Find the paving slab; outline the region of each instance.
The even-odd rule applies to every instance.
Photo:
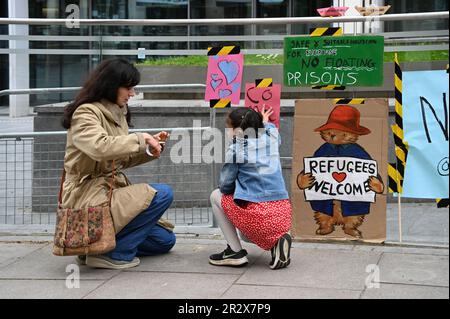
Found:
[[[365,281],[367,276],[366,267],[371,264],[377,264],[382,253],[372,252],[357,252],[336,250],[302,249],[293,249],[291,256],[291,265],[286,269],[275,271],[270,270],[267,266],[270,256],[261,256],[252,267],[247,270],[238,281],[238,284],[243,284],[285,286],[309,288],[326,288],[337,289],[358,290],[362,291],[365,286]]]
[[[142,273],[138,272],[130,272],[126,271],[121,273],[85,297],[91,299],[141,299],[145,298],[152,299],[217,299],[221,297],[237,279],[239,275],[223,274],[203,274],[181,273],[149,272]]]
[[[406,284],[427,285],[434,286],[449,287],[449,256],[420,255],[414,254],[406,254],[384,253],[379,263],[380,271],[380,276],[381,282],[388,283]]]
[[[34,244],[30,243],[26,244],[12,243],[0,243],[0,268],[4,267],[9,264],[19,259],[24,257],[34,251],[43,248],[47,244]]]
[[[360,251],[379,252],[392,253],[407,254],[428,255],[445,256],[449,256],[449,252],[448,248],[432,248],[410,247],[399,247],[391,246],[393,247],[385,246],[373,246],[357,245],[353,247],[353,251]]]
[[[0,299],[80,299],[101,285],[104,281],[99,280],[87,281],[80,281],[80,287],[71,289],[67,288],[65,280],[0,280]]]
[[[65,279],[69,275],[70,271],[66,272],[67,266],[75,264],[74,257],[62,257],[54,256],[51,252],[52,248],[51,244],[37,250],[26,256],[26,258],[20,259],[0,269],[0,279]],[[108,279],[115,275],[119,271],[98,269],[94,269],[84,266],[80,267],[80,275],[81,279],[102,280]]]
[[[225,299],[358,299],[362,292],[357,290],[335,289],[311,288],[290,287],[270,286],[245,285],[235,284],[221,297]]]
[[[143,272],[141,271],[164,272],[197,273],[209,273],[213,274],[217,273],[232,274],[241,274],[248,268],[243,268],[221,267],[210,265],[208,261],[210,255],[221,252],[225,249],[225,246],[219,245],[197,244],[177,244],[169,254],[164,255],[141,258],[141,263],[139,267],[133,268],[127,271]],[[249,254],[248,257],[250,265],[255,262],[260,255],[264,253],[263,250],[254,245],[244,245],[243,247],[248,250]],[[270,257],[270,253],[265,253]]]
[[[361,298],[364,299],[449,299],[449,287],[439,287],[423,286],[413,285],[391,284],[380,284],[380,288],[374,288],[365,290]]]

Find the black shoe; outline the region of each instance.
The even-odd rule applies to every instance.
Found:
[[[292,243],[292,239],[289,234],[285,234],[280,238],[275,246],[271,249],[272,259],[270,264],[270,268],[275,270],[288,267],[290,263],[290,252]]]
[[[244,249],[238,252],[234,252],[228,244],[226,251],[225,249],[222,253],[211,255],[209,259],[209,263],[213,265],[220,266],[225,266],[240,267],[244,266],[248,264],[247,254],[249,253]]]

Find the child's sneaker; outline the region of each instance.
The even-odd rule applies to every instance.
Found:
[[[271,250],[272,259],[270,264],[270,268],[275,270],[276,269],[286,268],[290,263],[290,252],[292,243],[292,239],[289,234],[285,234],[280,238],[275,246]]]
[[[244,249],[238,252],[234,252],[228,244],[226,251],[225,249],[222,253],[211,255],[209,259],[209,263],[213,265],[220,266],[225,266],[240,267],[244,266],[248,264],[247,254],[249,253]]]

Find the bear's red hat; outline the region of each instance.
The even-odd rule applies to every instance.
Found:
[[[318,132],[330,129],[335,129],[360,135],[366,135],[371,133],[370,129],[360,125],[360,114],[359,110],[351,106],[347,105],[337,105],[330,114],[328,120],[326,124],[314,130]]]

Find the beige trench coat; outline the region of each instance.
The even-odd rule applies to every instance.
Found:
[[[118,105],[102,99],[101,103],[85,104],[79,106],[73,115],[70,128],[67,135],[67,144],[64,162],[64,166],[66,173],[66,180],[63,186],[62,201],[63,208],[79,208],[98,205],[107,202],[110,178],[112,171],[112,163],[114,159],[117,173],[115,179],[111,207],[111,212],[114,223],[116,234],[122,230],[130,221],[149,206],[156,193],[155,189],[146,184],[131,184],[121,170],[151,161],[153,158],[146,153],[146,146],[144,138],[141,133],[128,134],[128,127],[126,119],[126,108],[121,109]]]

